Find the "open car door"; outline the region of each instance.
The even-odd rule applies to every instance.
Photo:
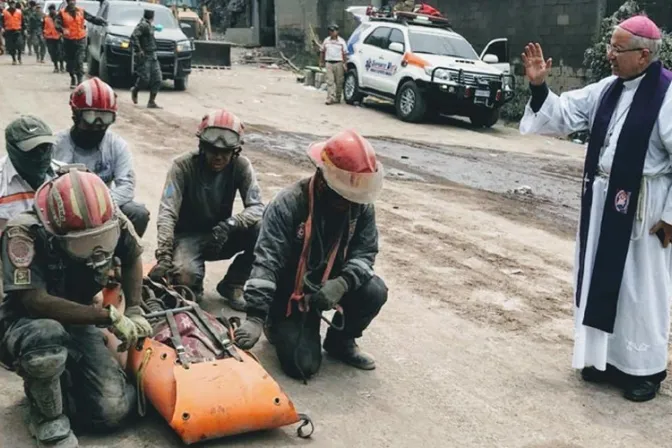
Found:
[[[498,38],[488,42],[480,56],[481,60],[499,69],[504,73],[511,74],[511,68],[509,54],[508,38]]]

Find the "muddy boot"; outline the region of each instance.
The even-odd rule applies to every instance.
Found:
[[[75,89],[77,86],[77,81],[75,75],[70,75],[70,89]]]
[[[237,311],[244,312],[246,308],[246,302],[243,296],[243,287],[240,285],[232,285],[222,280],[219,283],[216,288],[217,292],[228,301],[229,305],[232,309]]]
[[[31,436],[36,439],[38,448],[79,448],[78,440],[70,428],[70,423],[67,416],[62,415],[52,420],[46,420],[31,404],[26,421]]]
[[[138,103],[138,89],[134,86],[131,90],[131,95],[133,103],[137,105]]]
[[[364,370],[371,370],[375,369],[375,361],[372,356],[364,352],[359,348],[354,339],[345,339],[339,336],[335,336],[331,328],[327,333],[323,346],[324,350],[331,356],[345,363],[357,368]]]
[[[157,94],[157,92],[151,92],[150,95],[149,101],[147,105],[147,108],[156,109],[162,109],[161,107],[157,105],[155,101]]]

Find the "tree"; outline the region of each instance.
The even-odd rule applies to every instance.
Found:
[[[586,50],[584,56],[584,66],[591,71],[589,81],[594,82],[611,75],[611,68],[607,56],[606,48],[610,41],[615,26],[624,20],[636,15],[645,14],[644,10],[636,0],[627,0],[615,13],[610,16],[603,19],[598,32],[591,47]],[[663,32],[663,43],[659,57],[667,68],[672,68],[672,34]]]

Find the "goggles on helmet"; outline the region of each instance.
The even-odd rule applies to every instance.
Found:
[[[80,112],[81,119],[87,124],[90,125],[98,124],[108,126],[115,122],[116,116],[115,112],[107,111],[89,110],[85,110]]]
[[[112,258],[120,236],[120,227],[117,219],[113,218],[102,226],[94,229],[76,232],[71,232],[67,234],[57,236],[57,240],[59,241],[62,248],[72,259],[86,263],[91,269],[96,269],[109,263]]]
[[[210,127],[205,129],[200,133],[199,138],[213,146],[220,149],[235,149],[239,147],[241,143],[240,135],[234,131],[229,129],[214,127]]]

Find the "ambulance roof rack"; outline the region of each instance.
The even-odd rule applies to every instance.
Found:
[[[395,12],[383,13],[373,10],[371,12],[366,14],[370,16],[371,21],[396,23],[404,25],[410,25],[440,28],[452,31],[452,27],[448,19],[441,17],[437,17],[410,12]]]

